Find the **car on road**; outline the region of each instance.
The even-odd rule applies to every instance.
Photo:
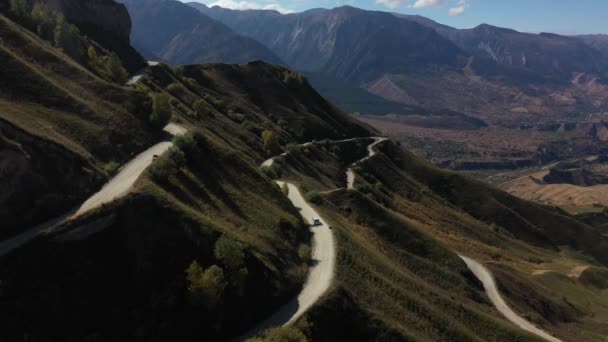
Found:
[[[322,225],[322,224],[319,218],[318,217],[314,217],[313,220],[313,226],[318,226]]]

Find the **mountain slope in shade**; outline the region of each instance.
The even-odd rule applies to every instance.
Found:
[[[0,222],[0,239],[22,232],[29,227],[60,215],[94,191],[105,182],[114,168],[128,160],[132,154],[148,146],[157,139],[158,133],[147,122],[151,107],[147,96],[135,91],[126,89],[103,80],[59,50],[5,16],[0,10],[0,62],[3,66],[0,70],[0,174]],[[100,12],[101,17],[108,12]]]
[[[328,73],[343,79],[347,79],[368,81],[382,74],[390,72],[396,73],[413,70],[418,67],[431,65],[458,66],[458,56],[465,55],[453,44],[432,30],[416,23],[400,20],[389,13],[366,11],[347,6],[329,10],[312,10],[301,13],[283,15],[274,11],[234,11],[215,7],[203,11],[242,34],[254,38],[269,47],[288,63],[299,70]]]
[[[174,0],[123,0],[131,16],[133,23],[133,30],[131,35],[134,46],[140,51],[153,57],[157,56],[174,65],[178,65],[209,62],[243,63],[253,60],[262,60],[277,64],[284,64],[278,57],[267,48],[253,39],[240,36],[224,25],[210,18],[188,6]]]
[[[587,44],[593,48],[601,52],[604,56],[604,57],[608,59],[608,34],[597,34],[595,35],[587,35],[575,36],[583,41]]]

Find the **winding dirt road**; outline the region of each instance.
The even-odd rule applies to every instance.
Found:
[[[290,152],[285,152],[281,154],[273,157],[265,161],[260,165],[263,167],[271,167],[277,159],[286,156]],[[371,137],[362,137],[360,138],[350,138],[341,140],[337,140],[331,141],[334,143],[340,143],[359,140],[360,139],[366,139]],[[318,141],[312,141],[299,145],[302,147],[310,146],[316,142],[320,142]],[[376,153],[372,150],[374,149],[370,150],[370,148],[368,145],[368,151],[372,151],[372,154],[365,158],[363,160],[367,159],[375,154]],[[386,140],[388,138],[379,138],[375,137],[372,139],[382,139]],[[362,161],[361,159],[359,162]]]
[[[300,213],[306,222],[312,223],[313,218],[318,217],[322,224],[315,226],[311,226],[312,238],[312,254],[313,266],[310,268],[308,276],[302,290],[297,298],[298,308],[296,312],[294,312],[286,323],[287,325],[296,320],[316,302],[320,297],[330,286],[332,282],[334,274],[336,253],[333,234],[329,226],[314,209],[307,203],[297,187],[291,183],[287,183],[289,190],[288,198],[293,203],[295,207],[300,209]],[[277,182],[279,186],[283,186],[283,182]]]
[[[146,70],[151,66],[155,66],[159,64],[159,62],[152,61],[148,61],[147,63],[148,65],[128,79],[125,85],[126,86],[130,86],[135,84],[140,81],[143,76],[144,75]]]
[[[309,273],[301,291],[298,296],[290,301],[271,316],[259,324],[253,329],[238,339],[241,341],[254,336],[258,335],[267,329],[272,327],[289,325],[296,320],[318,301],[331,285],[334,276],[336,253],[335,244],[332,231],[329,226],[311,206],[307,203],[297,187],[293,184],[280,181],[276,183],[281,187],[286,183],[289,189],[289,193],[288,198],[299,211],[304,221],[310,224],[315,217],[320,219],[321,224],[316,226],[311,226],[310,230],[312,234],[312,265],[309,269]]]
[[[289,325],[296,320],[318,301],[331,285],[334,277],[336,258],[336,248],[332,231],[327,223],[322,218],[317,211],[308,204],[296,186],[292,183],[277,181],[277,184],[281,187],[286,183],[289,189],[288,197],[294,206],[299,209],[301,215],[305,222],[312,223],[313,218],[319,218],[321,224],[310,228],[312,234],[312,255],[313,265],[309,268],[309,273],[301,291],[297,296],[271,316],[244,335],[237,339],[242,340],[255,336],[272,327]],[[373,147],[387,139],[378,137],[368,147],[368,155],[354,164],[368,159],[376,154]],[[266,167],[272,166],[277,157],[288,155],[284,153],[278,156],[266,160],[261,166]],[[365,138],[352,138],[333,142],[346,142]],[[309,142],[301,146],[307,146],[313,143]]]
[[[350,168],[348,168],[346,172],[347,178],[347,189],[351,190],[354,189],[355,175],[353,168],[358,164],[363,162],[376,155],[376,151],[374,150],[375,146],[379,144],[384,141],[388,140],[388,138],[382,137],[373,137],[374,142],[368,146],[368,156],[352,164]]]
[[[467,257],[459,255],[460,258],[464,261],[471,272],[481,281],[490,300],[499,312],[503,314],[508,320],[525,330],[552,342],[562,342],[559,339],[538,328],[528,321],[514,312],[503,299],[498,290],[493,277],[489,270],[479,262]]]
[[[164,153],[173,145],[171,141],[164,141],[154,145],[137,156],[122,167],[116,176],[103,186],[101,190],[90,197],[80,206],[69,211],[68,213],[32,228],[10,239],[0,242],[0,257],[23,245],[43,232],[47,231],[56,227],[102,205],[113,201],[126,195],[130,190],[138,178],[153,161],[155,155],[160,155]],[[170,122],[163,130],[173,136],[186,134],[186,129]]]

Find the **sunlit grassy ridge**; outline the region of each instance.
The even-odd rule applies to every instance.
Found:
[[[318,205],[337,233],[339,252],[336,290],[309,317],[311,321],[300,326],[318,340],[325,340],[325,334],[332,334],[332,323],[343,327],[358,326],[355,331],[368,339],[395,340],[412,338],[438,340],[512,340],[533,338],[509,326],[485,298],[482,288],[456,255],[458,253],[471,256],[490,264],[500,284],[501,290],[513,307],[526,318],[565,339],[582,336],[583,340],[593,341],[608,328],[601,322],[606,313],[601,303],[590,299],[602,297],[602,290],[566,275],[579,265],[592,264],[603,270],[602,238],[594,229],[556,209],[518,200],[491,187],[448,171],[439,170],[389,142],[378,145],[379,155],[355,167],[356,176],[355,191],[333,190],[323,193]],[[347,154],[334,155],[330,149],[306,146],[279,160],[275,172],[289,179],[299,179],[304,186],[313,189],[329,189],[328,183],[343,187],[344,177],[335,168],[345,171]],[[558,282],[543,281],[535,272],[545,268],[553,270],[570,284],[566,289]],[[358,321],[356,317],[366,317],[367,325]],[[573,247],[565,248],[561,244],[571,243]],[[331,308],[338,302],[340,308]]]

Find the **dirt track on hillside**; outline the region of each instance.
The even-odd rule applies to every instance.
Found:
[[[153,161],[155,156],[163,154],[173,145],[171,141],[164,141],[154,145],[141,153],[124,165],[114,177],[107,183],[103,186],[101,190],[90,197],[80,206],[71,210],[63,215],[41,224],[5,241],[0,242],[0,257],[4,256],[44,232],[55,228],[68,221],[76,218],[102,205],[113,201],[126,195],[131,189],[139,177]],[[172,136],[185,134],[186,130],[182,127],[171,123],[163,129]]]
[[[552,336],[546,332],[538,328],[531,323],[515,313],[506,303],[498,291],[494,278],[488,269],[480,263],[468,257],[460,256],[464,261],[472,273],[481,281],[490,300],[499,312],[505,316],[508,320],[525,330],[552,342],[560,342],[562,341]]]

